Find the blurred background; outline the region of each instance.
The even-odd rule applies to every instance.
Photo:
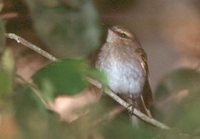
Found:
[[[200,23],[199,10],[199,2],[196,0],[181,0],[183,1],[175,0],[171,1],[159,0],[155,0],[150,2],[147,0],[121,0],[117,1],[109,0],[94,0],[96,11],[94,11],[98,13],[101,27],[104,28],[104,24],[107,27],[114,25],[120,25],[126,27],[137,35],[143,47],[146,51],[148,55],[149,66],[150,72],[150,78],[153,89],[155,89],[158,81],[168,72],[179,67],[190,67],[194,68],[198,66],[199,62],[199,57],[200,49],[199,47],[200,41],[199,37],[200,33],[199,27]],[[7,32],[14,32],[25,37],[30,41],[42,47],[46,47],[43,49],[48,49],[37,36],[33,28],[33,24],[29,12],[28,8],[25,3],[21,0],[7,0],[3,2],[5,6],[2,13],[10,12],[17,13],[17,16],[8,20],[6,24],[7,28]],[[51,52],[59,56],[58,48],[54,48],[56,49],[51,49]],[[106,41],[104,36],[100,44],[102,44]],[[19,49],[25,49],[18,46],[16,51],[20,51]],[[24,67],[20,65],[21,69],[25,71]],[[106,31],[103,32],[106,34]]]
[[[199,62],[200,47],[199,46],[200,42],[199,25],[200,27],[199,9],[199,5],[197,0],[182,0],[184,1],[174,0],[170,1],[160,0],[151,1],[146,0],[118,1],[107,1],[105,5],[101,5],[104,3],[101,0],[97,1],[97,6],[99,10],[103,22],[112,25],[121,25],[125,26],[134,32],[138,36],[141,43],[148,55],[149,64],[150,70],[150,77],[152,85],[154,89],[158,81],[168,72],[180,67],[192,67],[198,66]]]
[[[150,83],[157,99],[155,103],[159,112],[155,111],[156,118],[176,127],[180,128],[195,135],[199,135],[199,111],[196,106],[200,104],[189,102],[199,102],[199,89],[200,75],[198,71],[200,65],[199,61],[200,57],[200,1],[196,0],[154,0],[152,1],[146,0],[69,0],[3,0],[3,8],[0,15],[5,23],[6,32],[12,32],[22,37],[59,58],[86,58],[93,60],[91,55],[95,55],[96,51],[104,44],[107,32],[107,28],[116,25],[122,26],[132,31],[139,39],[148,56],[148,62],[150,74]],[[40,69],[51,62],[28,48],[24,47],[12,40],[6,39],[6,47],[11,48],[13,51],[16,72],[28,81],[31,81],[31,77]],[[44,122],[48,123],[37,129],[35,124],[27,118],[26,120],[30,121],[29,125],[34,132],[26,137],[44,138],[43,133],[46,128],[58,123],[57,122],[49,123],[36,115],[32,116],[32,111],[28,112],[29,116],[36,119],[37,123]],[[10,113],[4,121],[4,126],[0,128],[0,133],[4,133],[3,138],[13,138],[13,135],[10,136],[10,132],[17,132],[18,126]],[[153,134],[149,130],[145,131],[144,137],[139,137],[143,132],[137,128],[134,133],[130,129],[128,133],[134,134],[140,134],[137,138],[146,138]],[[168,136],[164,134],[156,136],[158,138],[183,138],[183,135],[170,136],[176,134],[176,130]],[[125,123],[120,123],[121,127],[116,126],[116,130],[121,132],[127,134],[123,129]],[[112,131],[117,134],[112,138],[123,138],[114,130],[110,126],[106,132]],[[27,92],[26,89],[17,88],[14,92]],[[86,127],[87,131],[81,131],[77,138],[82,137],[83,132],[87,132],[91,128]],[[95,131],[95,137],[90,137],[101,139],[101,135]],[[23,95],[15,98],[17,103],[22,100]],[[60,125],[57,128],[59,132],[64,127]],[[74,131],[78,124],[69,128]],[[19,109],[26,104],[23,101]],[[25,114],[22,109],[20,115]],[[23,116],[19,120],[23,123]],[[31,102],[27,98],[27,104]],[[33,108],[27,105],[27,109]],[[33,133],[39,133],[38,137]],[[58,136],[51,136],[52,139]],[[27,125],[23,125],[25,130]],[[8,132],[3,132],[1,129],[5,130]],[[64,136],[60,133],[59,137]],[[185,117],[184,113],[188,114]],[[68,133],[71,135],[69,129]]]

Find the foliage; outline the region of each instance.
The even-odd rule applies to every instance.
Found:
[[[1,55],[3,51],[5,46],[5,37],[3,37],[5,32],[4,22],[1,20],[0,21],[0,37],[1,35],[0,40],[0,53]],[[3,5],[3,4],[2,0],[0,0],[0,13],[2,11]]]
[[[167,113],[162,110],[159,110],[161,111],[163,116],[163,120],[170,124],[172,126],[182,130],[185,132],[192,133],[199,132],[195,130],[197,130],[199,126],[199,121],[200,121],[198,116],[199,114],[199,110],[197,106],[199,105],[200,99],[199,95],[200,87],[200,76],[199,72],[191,69],[181,69],[174,71],[165,77],[158,87],[157,92],[158,103],[161,103],[168,98],[172,98],[167,101],[165,101],[165,105],[164,107],[168,110]]]
[[[102,77],[103,75],[102,73],[95,69],[90,68],[86,63],[84,60],[68,59],[63,59],[65,60],[60,60],[56,62],[50,64],[41,70],[36,73],[33,77],[34,82],[41,88],[43,87],[44,83],[48,81],[51,87],[53,87],[53,92],[56,93],[58,93],[53,96],[63,95],[64,94],[73,95],[79,93],[87,87],[88,87],[88,84],[86,80],[86,77],[90,76],[93,77]],[[101,81],[105,82],[105,80],[103,78]]]
[[[100,37],[100,29],[98,17],[94,6],[91,0],[26,0],[27,6],[30,10],[34,26],[39,37],[52,52],[58,55],[65,58],[49,64],[44,67],[33,75],[33,83],[24,80],[18,76],[15,67],[15,59],[11,50],[5,48],[5,23],[0,19],[0,51],[1,55],[0,70],[0,117],[4,117],[8,115],[14,119],[14,123],[17,128],[17,135],[13,135],[13,138],[28,139],[53,139],[57,138],[62,139],[68,138],[73,139],[103,138],[108,139],[122,139],[120,138],[130,139],[134,138],[141,139],[166,139],[177,138],[186,139],[199,138],[199,128],[200,122],[199,118],[200,112],[198,108],[200,104],[200,72],[193,69],[180,69],[173,71],[164,77],[160,82],[157,88],[155,95],[154,117],[172,127],[169,131],[161,130],[141,121],[137,124],[140,126],[133,126],[128,117],[128,113],[124,112],[118,115],[112,119],[104,118],[110,111],[118,105],[110,98],[103,96],[99,102],[85,108],[87,113],[73,123],[61,122],[57,113],[47,109],[42,99],[48,102],[53,102],[55,98],[62,95],[73,96],[79,95],[83,90],[91,88],[86,78],[90,77],[100,81],[103,85],[107,84],[105,75],[89,65],[85,58],[100,45],[99,41]],[[4,138],[0,133],[0,138]],[[101,121],[97,124],[94,124],[98,121]]]
[[[85,57],[93,51],[99,46],[100,36],[100,28],[98,20],[96,11],[91,0],[78,0],[74,1],[54,0],[47,0],[43,1],[37,0],[26,0],[27,4],[28,5],[32,15],[34,25],[36,30],[38,34],[48,47],[56,56],[64,58]]]

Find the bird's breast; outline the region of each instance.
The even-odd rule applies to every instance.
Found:
[[[101,63],[99,68],[105,72],[107,76],[108,80],[109,87],[116,93],[122,94],[131,93],[136,95],[140,93],[143,89],[145,78],[142,68],[139,62],[134,59],[130,59],[128,60],[121,57],[116,58],[115,56],[110,56],[108,60],[107,58],[102,64]]]

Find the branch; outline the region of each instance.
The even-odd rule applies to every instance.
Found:
[[[98,125],[104,121],[113,119],[115,116],[119,114],[125,110],[125,108],[121,106],[119,107],[119,106],[113,109],[109,112],[104,115],[99,119],[97,119],[93,124],[92,122],[92,127],[94,127]]]
[[[8,13],[0,14],[0,18],[5,20],[12,19],[18,16],[18,13],[12,12],[10,13]]]
[[[41,55],[52,61],[57,61],[57,58],[52,55],[49,53],[43,50],[39,47],[31,43],[19,36],[13,33],[6,33],[5,36],[10,39],[14,39],[16,42],[21,44],[27,47]]]
[[[130,112],[134,115],[138,117],[145,122],[146,122],[154,126],[158,127],[162,129],[169,130],[170,128],[166,125],[152,118],[147,116],[148,115],[143,114],[142,112],[135,108],[133,110],[130,106],[130,104],[129,104],[122,99],[113,92],[108,88],[106,88],[105,87],[104,92],[116,101],[121,105],[124,107]],[[90,78],[88,81],[93,85],[99,88],[102,88],[102,85],[101,87],[99,82],[97,85],[97,81]]]
[[[104,92],[120,104],[133,114],[141,119],[146,122],[157,127],[162,129],[169,130],[170,128],[166,125],[152,118],[147,116],[141,112],[137,109],[136,108],[132,109],[129,104],[122,99],[109,89],[108,88],[104,88]],[[16,35],[16,34],[11,33],[7,33],[6,36],[8,38],[16,40],[19,43],[31,49],[40,54],[48,59],[52,61],[57,61],[58,59],[52,55],[47,52],[43,50],[37,46],[27,41],[21,37]],[[89,78],[87,78],[88,82],[89,82],[93,85],[100,89],[102,89],[102,84],[97,81],[93,79]]]
[[[169,130],[170,128],[164,124],[154,119],[147,116],[137,109],[136,108],[132,109],[128,103],[123,100],[118,96],[110,90],[108,89],[107,88],[104,92],[111,97],[116,101],[123,106],[129,111],[133,114],[141,119],[146,122],[152,125],[160,128],[163,129]]]
[[[48,102],[41,94],[42,94],[40,90],[38,89],[36,85],[30,82],[29,82],[19,75],[15,75],[17,76],[17,80],[18,79],[29,86],[33,91],[35,94],[40,100],[44,106],[48,109],[48,105],[49,107]]]

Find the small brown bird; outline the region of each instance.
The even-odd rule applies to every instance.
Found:
[[[108,84],[111,90],[118,95],[127,102],[133,107],[138,109],[145,114],[149,116],[151,115],[149,110],[152,104],[153,100],[152,94],[148,79],[148,70],[147,59],[146,54],[144,50],[133,34],[127,30],[119,26],[115,26],[108,30],[108,34],[106,42],[101,49],[96,62],[96,66],[99,70],[104,71],[107,76],[108,80]]]

